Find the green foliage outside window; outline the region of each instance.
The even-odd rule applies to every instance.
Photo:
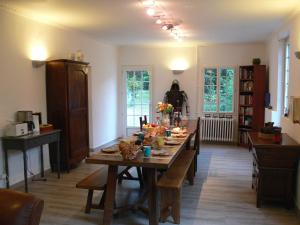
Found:
[[[145,115],[150,116],[150,76],[148,71],[144,70],[130,70],[126,72],[126,85],[127,107],[127,127],[135,127],[139,125],[139,117]]]
[[[235,72],[233,68],[221,68],[218,72],[218,68],[206,68],[204,72],[204,112],[220,112],[224,113],[229,112],[233,112],[234,81],[234,74]]]

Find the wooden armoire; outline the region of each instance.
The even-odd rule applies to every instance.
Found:
[[[59,59],[46,62],[46,84],[47,106],[47,113],[48,123],[53,125],[55,129],[62,129],[61,144],[61,168],[67,170],[75,166],[88,156],[89,152],[89,139],[88,116],[88,63],[63,59]],[[52,150],[55,146],[50,145],[49,148],[50,158],[50,162],[52,170],[56,170],[56,151]]]

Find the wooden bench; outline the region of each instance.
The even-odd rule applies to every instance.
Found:
[[[190,184],[193,185],[194,173],[194,159],[196,151],[194,150],[183,150],[180,154],[175,161],[171,166],[162,176],[158,181],[157,185],[161,192],[161,210],[160,221],[164,223],[170,214],[173,217],[174,223],[179,224],[180,222],[180,214],[181,192],[182,186],[185,179],[187,178]]]
[[[105,167],[94,172],[86,177],[76,184],[76,187],[82,189],[87,189],[88,191],[87,201],[86,204],[85,213],[90,213],[91,208],[98,209],[103,209],[105,196],[106,190],[107,173],[107,169]],[[93,204],[93,196],[94,190],[103,191],[103,193],[99,204]]]

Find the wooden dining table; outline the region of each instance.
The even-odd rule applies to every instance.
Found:
[[[91,156],[86,159],[86,163],[93,164],[101,164],[108,165],[108,171],[106,191],[104,206],[103,225],[108,225],[112,224],[114,208],[115,197],[118,172],[118,166],[134,166],[141,167],[145,176],[145,180],[148,191],[148,203],[149,221],[149,225],[158,225],[159,221],[159,205],[157,183],[157,173],[158,169],[168,169],[176,159],[182,150],[190,148],[190,143],[191,139],[196,132],[197,124],[197,120],[189,120],[186,127],[188,132],[186,137],[182,139],[179,145],[173,146],[165,146],[166,151],[170,151],[170,156],[152,156],[148,158],[144,157],[143,153],[139,152],[136,158],[132,160],[124,160],[120,154],[107,154],[100,152],[95,154]]]

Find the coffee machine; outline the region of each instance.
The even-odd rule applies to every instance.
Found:
[[[28,132],[32,134],[35,127],[33,119],[33,114],[32,116],[33,112],[31,111],[17,111],[17,122],[26,123],[27,123],[28,128]]]

